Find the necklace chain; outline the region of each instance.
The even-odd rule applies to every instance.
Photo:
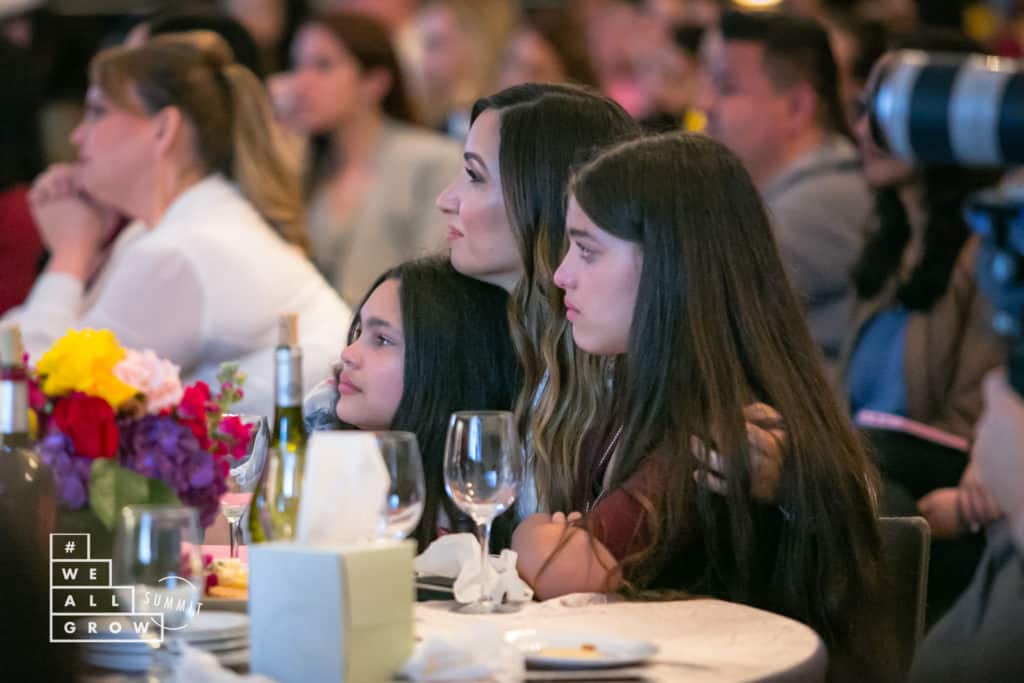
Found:
[[[624,426],[620,424],[605,450],[594,471],[599,472],[606,465],[621,434]],[[585,512],[589,513],[592,508],[604,495],[604,491],[602,486],[602,491],[593,501],[589,501],[585,508]]]

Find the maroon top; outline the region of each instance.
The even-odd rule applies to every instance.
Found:
[[[38,267],[43,251],[43,245],[29,210],[27,195],[29,188],[25,185],[18,185],[0,192],[0,275],[0,314],[22,303],[30,291],[38,271]]]
[[[605,456],[617,428],[617,424],[594,432],[598,436],[585,439],[577,472],[577,486],[574,493],[573,508],[584,512],[590,504],[591,508],[586,514],[585,526],[595,539],[601,542],[619,563],[631,555],[645,549],[651,542],[647,509],[642,500],[658,509],[658,500],[668,493],[670,463],[663,454],[651,453],[625,482],[601,495],[603,479],[610,459]],[[694,526],[696,509],[684,522],[685,528],[660,536],[660,542],[672,542],[675,546],[665,567],[658,569],[655,583],[641,588],[669,588],[684,589],[695,588],[703,572],[705,557],[702,544]]]

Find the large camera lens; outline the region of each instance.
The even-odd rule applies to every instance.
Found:
[[[999,166],[1024,163],[1024,66],[1023,62],[982,55],[962,55],[905,50],[888,53],[876,66],[868,85],[868,110],[872,130],[878,144],[897,156],[916,161],[977,166]]]

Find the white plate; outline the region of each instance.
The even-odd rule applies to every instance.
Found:
[[[152,648],[148,643],[140,641],[127,641],[118,643],[108,642],[87,642],[84,649],[94,651],[121,655],[130,654],[142,654],[151,652]]]
[[[216,654],[219,652],[242,649],[248,649],[249,645],[249,638],[247,636],[221,640],[194,642],[189,643],[192,647]]]
[[[584,632],[550,631],[527,629],[510,631],[505,634],[505,640],[520,650],[524,655],[528,666],[539,668],[576,669],[597,669],[627,666],[642,663],[656,654],[659,649],[652,642]]]
[[[223,611],[247,613],[248,609],[248,600],[244,598],[223,598],[206,595],[201,600],[204,610]]]
[[[145,671],[149,669],[151,658],[151,652],[136,653],[132,652],[115,652],[99,650],[92,648],[85,648],[83,655],[86,662],[93,666],[116,671],[128,672]]]
[[[248,615],[231,612],[201,610],[186,628],[177,632],[186,641],[190,643],[235,637],[248,636],[249,620]]]

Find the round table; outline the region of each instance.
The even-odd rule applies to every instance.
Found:
[[[821,638],[806,625],[778,615],[742,605],[710,599],[661,602],[626,602],[614,596],[580,594],[522,606],[518,611],[471,616],[453,611],[454,601],[417,602],[414,609],[415,633],[418,641],[437,637],[472,648],[486,635],[500,642],[503,631],[529,629],[583,632],[653,641],[659,652],[646,665],[607,671],[526,671],[526,681],[599,680],[611,675],[613,680],[625,680],[708,682],[769,681],[824,682],[828,656]],[[87,675],[81,680],[91,683],[133,683],[147,679],[110,673]]]
[[[485,623],[503,631],[525,628],[596,633],[653,641],[660,651],[647,666],[631,668],[628,673],[636,678],[654,681],[722,682],[731,681],[824,681],[827,663],[826,649],[820,637],[804,624],[775,614],[742,605],[710,599],[662,602],[626,602],[595,595],[574,595],[539,603],[529,603],[517,612],[485,615],[466,615],[452,611],[453,602],[424,602],[415,605],[415,630],[418,638],[468,636]],[[543,679],[541,672],[528,672],[527,678]]]

